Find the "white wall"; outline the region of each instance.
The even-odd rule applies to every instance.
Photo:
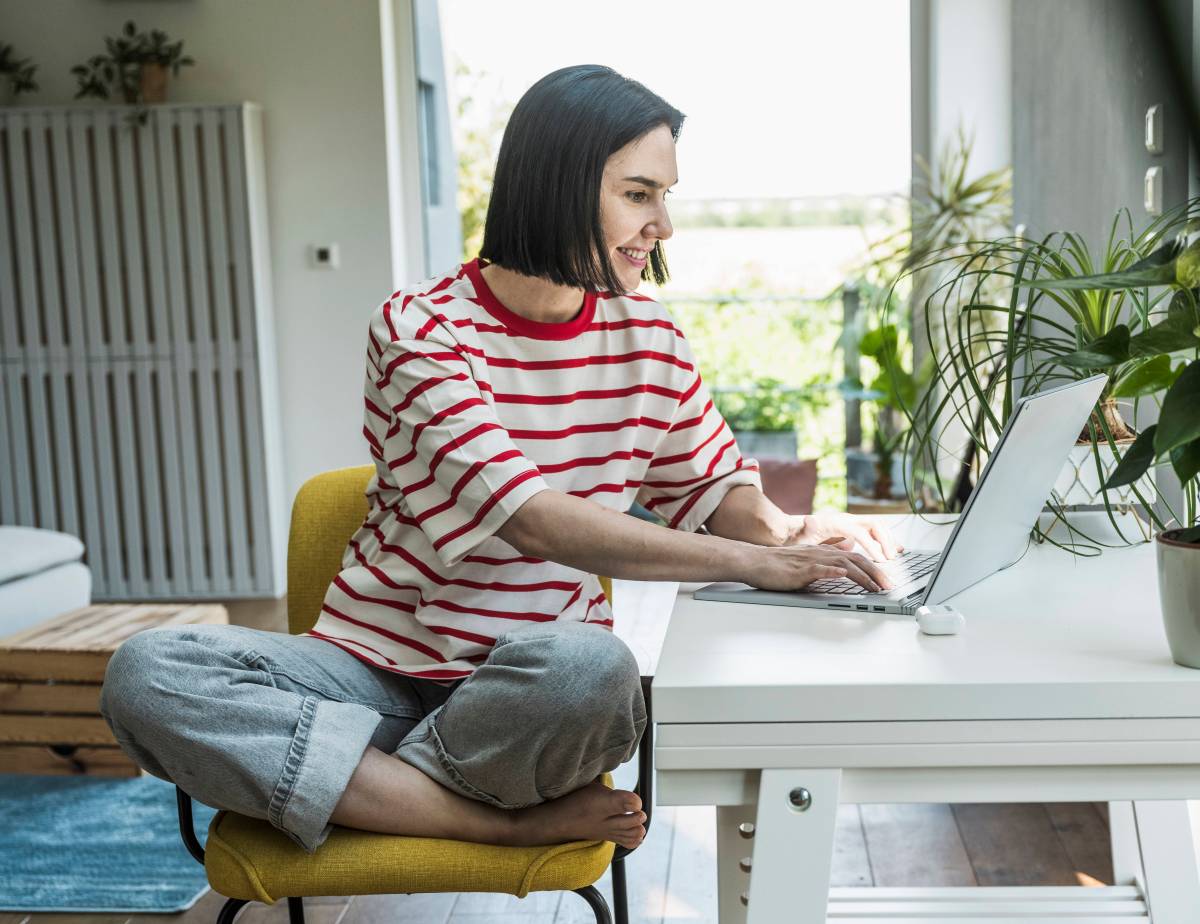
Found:
[[[122,0],[0,0],[2,39],[38,63],[39,92],[19,98],[37,106],[71,103],[76,83],[68,69],[103,49],[103,36],[117,33],[127,18],[145,30],[154,26],[185,42],[184,51],[197,59],[169,89],[176,102],[256,101],[263,106],[277,353],[288,498],[306,478],[320,471],[370,461],[363,438],[361,393],[367,318],[393,288],[393,256],[390,228],[381,33],[381,0],[197,0],[151,3]],[[383,0],[395,15],[397,71],[412,83],[411,19],[407,0]],[[319,271],[308,266],[308,245],[333,242],[340,244],[341,268]],[[400,249],[396,275],[410,281],[424,277],[419,265],[404,265],[406,254],[420,251],[410,243]],[[401,125],[396,141],[409,145],[408,133]]]
[[[976,175],[1012,164],[1012,131],[1011,0],[911,0],[913,26],[928,33],[913,39],[914,62],[922,44],[928,49],[927,80],[914,70],[913,92],[914,122],[914,150],[934,162],[941,145],[962,126],[974,139],[970,173]],[[929,133],[925,139],[915,136],[922,128]]]

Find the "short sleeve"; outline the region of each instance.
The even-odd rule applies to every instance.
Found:
[[[412,514],[442,563],[451,567],[501,527],[530,497],[548,487],[536,466],[518,449],[485,397],[461,346],[438,327],[423,339],[398,339],[387,344],[377,364],[379,378],[374,383],[389,406],[392,420],[382,447],[382,457]]]
[[[731,488],[741,485],[761,486],[757,463],[741,457],[732,432],[715,407],[686,342],[681,340],[676,352],[692,365],[691,378],[683,392],[669,427],[650,462],[636,500],[649,510],[666,520],[672,528],[693,532],[707,521]]]

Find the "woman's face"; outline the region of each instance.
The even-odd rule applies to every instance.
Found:
[[[677,182],[677,166],[674,140],[668,127],[663,124],[610,155],[604,169],[601,193],[601,220],[608,259],[625,291],[634,291],[639,283],[650,253],[657,241],[669,239],[673,232],[665,202],[668,188]]]

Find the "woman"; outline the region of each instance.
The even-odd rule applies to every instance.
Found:
[[[372,317],[368,339],[364,429],[375,463],[368,516],[351,541],[315,628],[295,638],[234,627],[190,627],[135,636],[111,660],[102,709],[120,742],[147,770],[174,781],[202,801],[268,820],[310,852],[334,825],[514,845],[604,838],[633,848],[645,835],[638,796],[601,786],[595,778],[632,756],[646,720],[636,661],[611,631],[611,612],[594,574],[641,580],[740,581],[776,590],[798,589],[819,578],[847,576],[872,590],[888,586],[886,575],[870,558],[849,552],[855,539],[879,560],[896,552],[886,533],[844,515],[786,516],[763,496],[755,464],[743,459],[701,382],[688,344],[662,307],[634,291],[642,278],[666,279],[662,242],[672,235],[664,197],[676,180],[675,145],[684,116],[644,87],[601,66],[564,68],[540,80],[516,105],[501,146],[481,258],[391,296]],[[637,500],[669,521],[670,530],[622,514]]]

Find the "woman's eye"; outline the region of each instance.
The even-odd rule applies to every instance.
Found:
[[[639,203],[646,201],[647,195],[644,191],[632,191],[627,193],[627,197],[632,201]]]

